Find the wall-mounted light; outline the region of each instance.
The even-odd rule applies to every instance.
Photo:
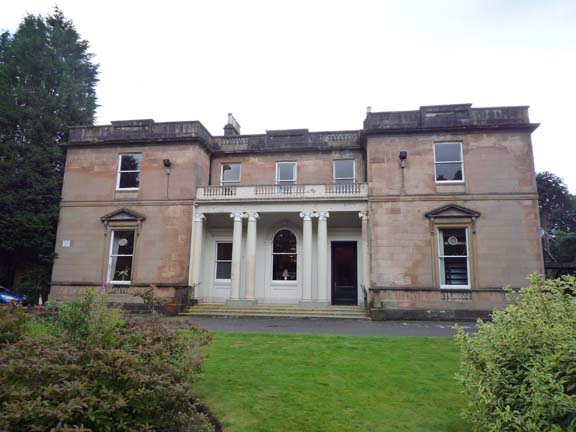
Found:
[[[166,175],[170,175],[171,169],[171,165],[172,165],[170,160],[169,159],[165,159],[164,158],[163,163],[166,173]]]
[[[407,158],[407,151],[400,151],[399,156],[400,164],[402,169],[406,168],[405,167],[405,165]]]

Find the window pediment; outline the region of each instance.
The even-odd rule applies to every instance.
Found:
[[[114,221],[123,222],[130,222],[128,221],[139,222],[145,220],[145,216],[138,213],[132,210],[127,209],[123,208],[118,210],[117,210],[106,215],[101,217],[101,222],[116,222]]]
[[[104,225],[104,236],[108,235],[109,228],[130,228],[136,230],[136,235],[140,235],[142,227],[142,222],[146,219],[144,215],[129,209],[121,208],[101,217],[101,220]]]
[[[443,206],[425,214],[426,217],[430,219],[441,218],[472,218],[474,219],[480,216],[480,213],[470,209],[454,204],[448,204],[450,205]]]

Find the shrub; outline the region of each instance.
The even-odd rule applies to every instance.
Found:
[[[138,323],[122,321],[116,310],[108,307],[103,300],[90,294],[87,298],[60,312],[55,318],[42,318],[35,325],[44,325],[47,331],[32,331],[33,336],[24,336],[18,341],[5,345],[0,352],[0,430],[82,430],[103,431],[211,431],[212,427],[205,416],[199,413],[192,391],[192,379],[198,374],[203,357],[202,348],[210,339],[205,332],[198,330],[184,334],[164,327],[158,320]],[[78,313],[79,309],[86,312],[83,320]]]
[[[20,306],[4,305],[0,305],[0,346],[3,344],[16,342],[16,341],[21,339],[25,332],[25,324],[29,319],[24,309]]]
[[[150,285],[149,287],[135,290],[132,295],[141,299],[145,305],[148,305],[151,309],[154,314],[157,308],[167,303],[167,301],[156,294],[156,285]]]
[[[540,276],[532,275],[530,286],[510,295],[511,304],[503,311],[494,311],[492,322],[478,322],[478,333],[471,337],[459,328],[457,337],[463,354],[459,377],[468,400],[465,415],[477,431],[520,431],[525,432],[556,431],[576,431],[576,297],[576,278],[567,275],[560,279],[544,281]]]

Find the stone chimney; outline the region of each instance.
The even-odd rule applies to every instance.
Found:
[[[228,119],[227,123],[224,127],[224,136],[236,136],[240,135],[240,125],[231,113],[228,114]]]

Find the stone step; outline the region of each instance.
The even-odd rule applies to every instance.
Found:
[[[220,304],[200,304],[190,308],[180,315],[187,316],[219,316],[252,317],[279,317],[302,318],[331,318],[354,319],[369,319],[361,308],[354,306],[333,306],[322,308],[313,308],[303,307],[296,305],[265,305],[243,306],[236,306]]]
[[[278,312],[298,312],[321,313],[359,313],[363,315],[364,311],[358,308],[315,308],[281,307],[253,307],[231,306],[195,306],[190,308],[191,310],[204,311],[255,311]]]
[[[366,315],[360,311],[321,311],[291,310],[278,310],[256,309],[249,310],[245,309],[202,309],[190,308],[185,312],[194,313],[261,313],[280,314],[284,313],[293,314],[326,315]]]
[[[216,316],[227,317],[249,317],[294,318],[315,318],[338,319],[370,320],[370,318],[363,314],[353,315],[334,314],[330,315],[314,314],[304,314],[284,313],[280,314],[276,313],[243,312],[236,312],[232,313],[226,312],[185,312],[180,314],[182,316],[189,316],[191,317],[195,316],[212,317]]]
[[[220,309],[225,308],[257,309],[273,309],[308,310],[334,310],[339,311],[343,310],[364,311],[360,306],[342,306],[332,305],[324,307],[311,307],[292,304],[259,304],[248,306],[232,305],[217,303],[200,303],[190,308],[216,308]]]

